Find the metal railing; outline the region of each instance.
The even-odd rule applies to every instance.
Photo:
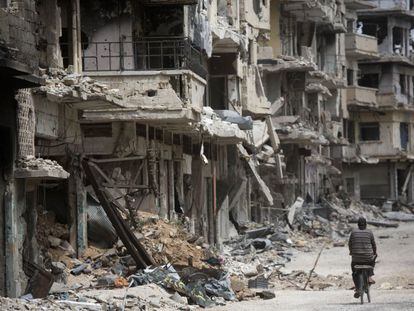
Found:
[[[203,77],[206,75],[206,69],[203,65],[201,52],[194,46],[188,38],[178,37],[171,37],[165,38],[145,38],[134,41],[104,42],[91,42],[82,44],[82,55],[83,71],[87,72],[96,71],[137,71],[160,70],[187,69],[191,70]]]

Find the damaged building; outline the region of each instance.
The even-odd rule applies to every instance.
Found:
[[[286,207],[305,202],[319,202],[324,196],[342,189],[360,199],[413,199],[411,153],[411,110],[414,82],[411,72],[411,30],[413,14],[406,1],[379,1],[324,0],[105,0],[0,1],[0,67],[3,95],[0,118],[0,295],[18,297],[35,289],[40,274],[49,280],[53,254],[49,249],[51,245],[71,253],[71,257],[81,257],[90,244],[110,247],[120,239],[135,261],[137,269],[153,265],[155,261],[131,230],[140,230],[139,212],[155,215],[161,219],[185,224],[187,231],[210,245],[221,247],[223,242],[237,235],[246,222],[274,222],[285,217]]]
[[[366,39],[365,52],[355,40],[353,49],[359,49],[358,69],[357,73],[348,71],[354,87],[348,90],[351,96],[348,101],[349,118],[346,127],[346,135],[350,145],[344,148],[343,161],[344,185],[347,192],[358,198],[375,202],[382,202],[387,199],[411,202],[413,197],[412,168],[412,107],[413,85],[412,40],[411,31],[413,24],[413,3],[409,1],[366,1],[368,6],[357,11],[356,23],[352,26],[358,37]],[[346,58],[351,57],[356,54],[350,48]]]
[[[253,119],[263,118],[269,114],[269,105],[261,86],[261,78],[256,63],[257,38],[269,29],[269,3],[245,1],[65,1],[40,1],[8,1],[2,9],[2,73],[9,83],[3,85],[9,97],[2,107],[2,137],[10,137],[2,141],[1,232],[0,281],[1,295],[20,296],[31,286],[31,275],[22,268],[28,264],[34,269],[49,268],[47,247],[55,242],[54,237],[66,241],[77,256],[81,255],[90,242],[113,242],[111,236],[128,236],[128,227],[138,226],[133,211],[149,212],[168,220],[188,219],[190,232],[205,238],[209,244],[217,244],[237,233],[236,225],[251,219],[250,194],[256,182],[265,193],[263,201],[272,206],[272,198],[243,144],[252,151],[254,144],[252,138]],[[137,253],[137,261],[144,267],[152,263]]]

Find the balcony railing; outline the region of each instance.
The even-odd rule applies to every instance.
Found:
[[[138,71],[165,70],[188,69],[203,77],[206,75],[206,70],[203,65],[201,52],[192,44],[188,38],[176,37],[170,38],[145,38],[135,41],[103,42],[96,42],[84,43],[82,46],[83,54],[82,52],[83,71],[87,72],[104,71]]]

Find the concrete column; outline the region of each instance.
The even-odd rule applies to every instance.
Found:
[[[76,237],[77,253],[78,256],[81,256],[84,251],[88,246],[87,225],[87,195],[86,190],[83,183],[81,171],[78,170],[75,177],[76,199],[76,223],[77,233]]]
[[[396,168],[395,163],[391,162],[389,162],[388,167],[389,175],[390,183],[389,181],[390,191],[390,199],[393,200],[399,199],[398,198],[398,186],[397,179]]]
[[[159,216],[161,219],[165,219],[168,215],[168,208],[167,204],[168,196],[168,186],[167,188],[168,183],[167,176],[167,166],[164,159],[160,159],[159,164],[159,194],[160,192],[159,199]]]
[[[22,215],[25,210],[25,204],[26,198],[25,194],[26,182],[24,179],[10,181],[6,187],[5,198],[5,234],[6,272],[6,294],[10,297],[18,297],[22,295],[25,289],[27,282],[27,278],[24,273],[23,268],[23,246],[26,229],[26,223]]]
[[[78,157],[73,163],[71,168],[70,175],[68,182],[68,203],[70,211],[71,224],[70,231],[70,242],[72,246],[76,251],[78,257],[82,255],[83,251],[88,247],[87,230],[87,194],[83,183],[82,172],[80,165],[80,158]]]
[[[174,179],[174,161],[169,159],[168,164],[168,203],[169,219],[172,220],[176,218],[175,207],[175,189],[174,191],[175,186]]]

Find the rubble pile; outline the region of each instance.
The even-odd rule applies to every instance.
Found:
[[[340,198],[334,194],[318,203],[306,203],[301,197],[286,211],[286,221],[271,225],[254,227],[253,224],[239,237],[227,242],[224,249],[225,263],[224,267],[237,282],[237,286],[234,290],[238,299],[242,300],[254,297],[264,290],[273,289],[284,289],[288,288],[303,289],[309,278],[308,289],[313,290],[323,290],[329,288],[348,288],[351,284],[341,276],[321,276],[314,273],[310,276],[308,272],[302,271],[285,272],[284,267],[291,259],[295,251],[301,251],[308,252],[316,249],[334,247],[345,247],[354,222],[361,216],[366,217],[370,223],[379,226],[385,226],[394,225],[387,220],[386,213],[382,213],[379,207],[346,198]],[[398,212],[392,212],[391,216],[397,217],[397,215],[407,220],[411,218]]]
[[[202,239],[193,237],[188,234],[182,225],[161,220],[156,216],[141,218],[140,230],[134,233],[154,259],[156,266],[137,271],[136,263],[120,240],[110,249],[103,249],[92,246],[85,250],[80,260],[75,258],[75,252],[67,241],[68,235],[68,228],[55,222],[53,213],[43,213],[39,221],[39,230],[41,245],[44,250],[45,266],[53,275],[54,283],[48,297],[57,302],[65,301],[70,304],[84,301],[79,299],[80,295],[90,297],[90,292],[94,290],[107,290],[111,292],[119,289],[140,286],[158,286],[169,291],[170,295],[175,295],[172,300],[187,305],[188,302],[205,307],[217,304],[224,304],[226,300],[236,300],[235,295],[231,288],[231,281],[226,271],[220,269],[221,261]],[[95,303],[102,302],[96,299],[87,302]]]
[[[106,85],[95,80],[87,76],[83,76],[72,72],[71,67],[65,70],[61,69],[50,69],[48,73],[44,72],[43,76],[47,84],[36,90],[36,94],[45,95],[51,102],[70,102],[85,101],[100,100],[121,106],[122,97],[118,89],[111,89]]]
[[[141,233],[143,236],[142,242],[157,264],[171,264],[181,266],[186,266],[190,264],[197,268],[202,268],[206,264],[202,261],[205,256],[203,248],[199,245],[188,242],[192,237],[185,232],[181,226],[174,224],[155,218],[150,218],[143,227]]]
[[[63,170],[62,166],[55,161],[49,159],[37,158],[33,156],[27,156],[17,160],[17,166],[20,168],[25,168],[34,170],[39,169],[46,169],[51,170],[55,169],[59,170]]]
[[[38,215],[36,233],[36,237],[38,242],[41,249],[46,251],[61,244],[60,241],[67,241],[69,238],[69,230],[68,225],[63,224],[56,222],[56,217],[54,213],[50,211],[45,211],[40,205],[38,208]]]
[[[351,230],[351,224],[360,214],[379,225],[389,223],[384,214],[389,213],[389,217],[403,217],[403,212],[382,212],[376,206],[354,201],[346,197],[331,195],[317,203],[307,202],[300,198],[286,210],[285,217],[272,224],[264,224],[247,223],[240,226],[238,236],[224,243],[223,249],[220,255],[199,237],[191,236],[183,223],[162,220],[157,216],[140,212],[138,229],[134,233],[154,259],[156,265],[142,270],[137,270],[135,262],[120,240],[111,248],[103,249],[92,246],[86,249],[81,259],[75,259],[75,252],[67,241],[69,237],[67,226],[56,224],[53,213],[47,212],[40,213],[38,234],[41,248],[47,248],[44,265],[53,275],[55,283],[49,293],[49,300],[61,307],[75,306],[79,309],[92,307],[99,311],[105,306],[115,309],[141,307],[171,309],[187,309],[195,304],[204,307],[223,305],[228,301],[255,299],[270,299],[275,297],[274,291],[288,288],[303,289],[305,285],[311,290],[323,290],[333,288],[348,288],[350,284],[343,276],[322,276],[304,271],[288,271],[284,269],[296,251],[310,252],[321,247],[344,247]],[[159,292],[157,302],[152,301],[144,294],[146,290]],[[36,299],[26,309],[36,309]],[[135,291],[141,292],[135,295],[125,293]]]

